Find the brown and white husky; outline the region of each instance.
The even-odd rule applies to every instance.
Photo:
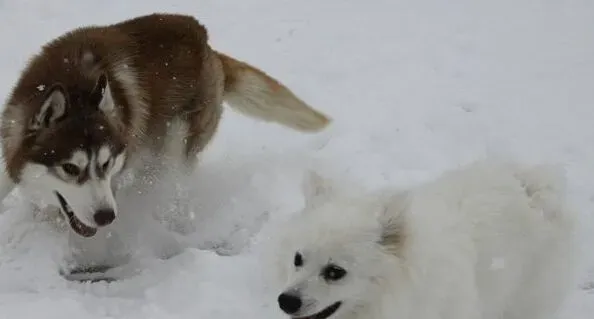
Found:
[[[301,100],[286,87],[257,68],[214,50],[208,44],[207,30],[193,17],[175,14],[152,14],[105,26],[91,26],[75,29],[49,42],[28,63],[7,100],[2,114],[0,135],[2,140],[3,170],[0,180],[0,199],[5,198],[17,185],[26,193],[39,195],[50,205],[60,209],[74,231],[81,236],[92,237],[99,227],[112,223],[118,212],[114,194],[114,182],[124,169],[139,170],[153,159],[168,157],[176,159],[187,169],[193,168],[198,155],[213,138],[221,117],[223,101],[244,114],[270,122],[275,122],[303,132],[317,132],[329,125],[330,119]],[[164,164],[156,173],[163,172]]]

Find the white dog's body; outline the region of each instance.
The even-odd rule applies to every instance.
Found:
[[[527,168],[512,164],[481,163],[445,174],[437,180],[403,192],[384,192],[372,195],[340,191],[317,175],[310,175],[305,185],[306,209],[292,220],[288,230],[284,230],[279,252],[281,274],[286,282],[278,301],[281,309],[294,318],[332,318],[463,319],[534,319],[553,318],[573,282],[573,235],[576,214],[565,208],[563,201],[564,182],[556,172],[545,167]]]

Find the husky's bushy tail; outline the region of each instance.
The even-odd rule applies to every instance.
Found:
[[[275,122],[299,131],[308,132],[314,132],[321,131],[330,123],[330,119],[301,100],[284,85],[253,66],[235,59],[219,52],[215,52],[222,63],[225,79],[225,86],[223,99],[234,109],[246,115],[270,122]]]

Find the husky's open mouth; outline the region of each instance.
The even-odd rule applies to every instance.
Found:
[[[292,317],[292,319],[325,319],[329,317],[335,313],[339,308],[341,306],[341,302],[340,301],[333,304],[321,311],[315,314],[309,316],[299,317]]]
[[[86,225],[77,218],[68,204],[64,198],[59,192],[55,191],[55,193],[61,206],[61,210],[65,216],[68,220],[71,227],[75,232],[81,236],[86,237],[92,237],[97,233],[97,229]]]

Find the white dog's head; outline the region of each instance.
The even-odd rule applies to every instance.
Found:
[[[289,229],[282,232],[280,268],[287,283],[278,297],[278,303],[283,312],[294,318],[314,318],[319,319],[344,317],[358,312],[380,295],[388,283],[397,279],[401,274],[400,257],[404,237],[400,212],[404,209],[406,202],[405,194],[387,197],[382,195],[375,196],[353,195],[337,191],[335,187],[315,173],[310,172],[304,180],[303,189],[306,202],[304,210],[290,223]]]

